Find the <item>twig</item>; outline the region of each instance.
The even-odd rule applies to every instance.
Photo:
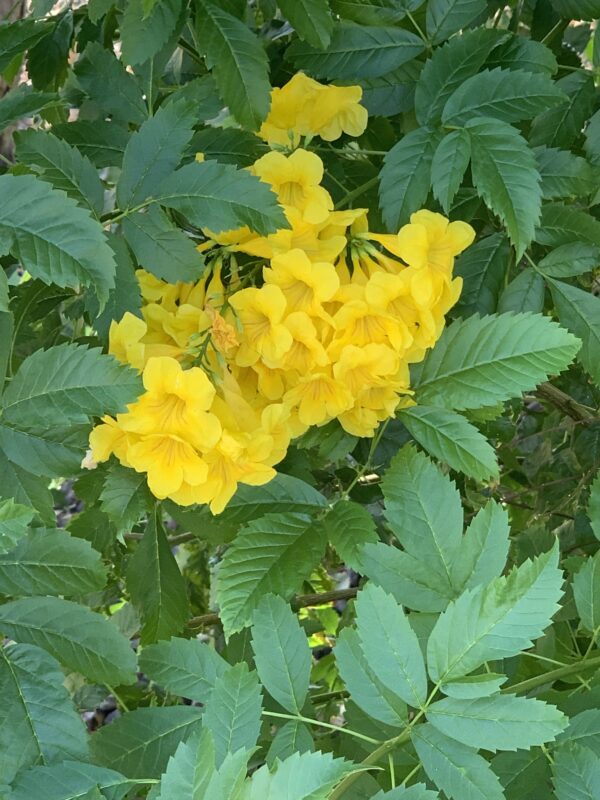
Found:
[[[167,537],[168,544],[173,546],[187,542],[196,539],[196,535],[190,532],[179,534]],[[128,532],[124,534],[124,539],[135,541],[142,540],[144,537],[144,533],[132,532]]]
[[[587,424],[600,420],[591,410],[579,403],[573,398],[550,383],[547,382],[542,384],[537,388],[536,395],[540,398],[550,403],[565,414],[580,423]]]

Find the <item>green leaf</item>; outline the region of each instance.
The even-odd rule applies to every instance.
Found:
[[[75,76],[81,88],[100,109],[104,114],[110,114],[115,122],[141,124],[148,116],[141,89],[134,76],[127,72],[122,63],[110,52],[95,42],[89,42],[74,67]]]
[[[600,550],[593,557],[589,557],[573,578],[573,592],[578,613],[581,619],[582,626],[589,631],[593,632],[600,628]]]
[[[163,210],[156,206],[152,206],[144,213],[137,213],[130,215],[123,220],[123,232],[128,243],[135,255],[137,262],[157,277],[171,283],[181,281],[190,283],[198,281],[204,272],[204,261],[191,239],[183,231],[172,224]]]
[[[537,699],[497,694],[492,696],[465,700],[448,697],[436,702],[429,707],[426,716],[432,725],[447,736],[476,749],[482,745],[490,751],[526,749],[552,741],[564,730],[568,721],[564,714],[555,707]]]
[[[339,673],[354,703],[373,719],[396,728],[402,728],[406,724],[407,714],[406,706],[395,691],[389,690],[374,673],[372,666],[372,654],[365,654],[362,643],[356,630],[346,626],[338,636],[334,650],[334,654]]]
[[[580,138],[582,129],[594,110],[595,96],[594,82],[590,73],[581,70],[571,72],[556,82],[556,87],[568,96],[567,100],[557,107],[545,111],[535,118],[531,127],[529,141],[532,146],[543,145],[560,148],[568,149]]]
[[[104,204],[104,191],[96,170],[93,164],[75,148],[48,132],[30,129],[15,133],[15,141],[19,160],[28,166],[41,169],[41,179],[51,184],[54,188],[63,190],[80,205],[86,207],[96,214],[101,214]]]
[[[448,99],[463,82],[478,72],[495,46],[506,39],[506,35],[492,29],[480,28],[462,34],[453,38],[442,47],[435,49],[432,56],[428,60],[417,82],[415,100],[415,108],[417,119],[422,125],[433,125],[441,119],[441,115]]]
[[[206,159],[214,159],[221,163],[231,164],[241,167],[248,167],[265,152],[261,148],[261,140],[253,134],[237,128],[212,128],[208,127],[194,134],[187,152],[202,152]]]
[[[139,659],[140,669],[154,681],[172,694],[205,703],[217,679],[223,676],[228,668],[227,662],[210,646],[195,639],[172,638],[172,639],[144,647]]]
[[[446,463],[452,468],[478,480],[484,481],[492,477],[498,477],[498,465],[495,452],[482,433],[463,416],[448,410],[428,406],[418,405],[400,413],[400,419],[415,439],[429,454]]]
[[[460,298],[455,308],[464,318],[476,314],[492,314],[496,309],[500,290],[503,285],[505,273],[510,263],[510,246],[507,237],[500,232],[478,240],[456,259],[454,274],[463,278],[464,283]]]
[[[469,120],[465,126],[471,139],[471,161],[474,186],[486,204],[505,224],[510,238],[520,258],[532,239],[540,215],[541,193],[535,159],[525,140],[513,127],[499,120],[482,117]]]
[[[52,425],[49,418],[46,423],[33,427],[26,426],[23,430],[19,429],[18,423],[0,424],[0,446],[8,459],[29,472],[50,477],[59,474],[69,474],[78,471],[86,448],[87,440],[88,426],[58,427]]]
[[[71,537],[67,532],[58,530],[33,529],[27,538],[22,538],[14,549],[0,556],[0,593],[9,596],[34,595],[61,595],[66,597],[85,594],[102,589],[106,582],[106,571],[102,563],[100,554],[93,550],[87,541]]]
[[[135,656],[128,642],[107,619],[74,602],[52,597],[35,597],[16,600],[0,606],[0,630],[17,641],[42,647],[64,665],[82,674],[92,681],[114,685],[134,683],[135,679]]]
[[[590,161],[595,165],[600,165],[600,150],[599,137],[598,135],[600,131],[600,109],[592,116],[587,125],[585,131],[585,151]]]
[[[115,0],[89,0],[87,7],[88,16],[92,23],[97,24],[102,17],[106,15],[114,5]]]
[[[54,659],[42,650],[30,645],[14,644],[0,649],[0,689],[3,699],[0,715],[0,766],[3,782],[11,782],[15,775],[24,768],[38,763],[47,764],[68,759],[87,759],[87,738],[84,726],[63,684],[64,677],[59,665]]]
[[[110,292],[108,301],[102,312],[97,316],[98,309],[93,296],[87,293],[86,298],[91,316],[96,317],[94,326],[98,334],[104,341],[108,341],[108,334],[112,320],[121,320],[127,311],[137,316],[141,316],[141,300],[140,285],[136,279],[134,265],[128,248],[123,236],[111,232],[108,236],[109,245],[113,251],[116,263],[115,286]]]
[[[375,543],[379,541],[373,517],[365,507],[357,503],[341,501],[334,505],[327,515],[326,520],[328,539],[346,566],[358,568],[360,550],[365,543]]]
[[[38,795],[46,800],[91,800],[87,792],[99,786],[106,794],[100,795],[111,800],[120,800],[131,787],[129,781],[117,772],[85,763],[66,760],[50,766],[37,766],[20,774],[13,785],[9,800],[31,800]]]
[[[143,514],[150,506],[151,496],[147,487],[145,474],[136,472],[119,464],[110,465],[110,470],[106,478],[100,497],[102,511],[107,514],[116,527],[118,533],[129,531],[137,524]]]
[[[514,35],[496,46],[487,60],[486,65],[491,68],[498,66],[510,69],[518,69],[536,73],[555,74],[558,69],[557,60],[552,50],[542,43],[519,35]]]
[[[120,26],[123,60],[129,65],[140,65],[152,58],[166,45],[171,35],[175,31],[182,8],[182,0],[161,0],[153,3],[150,9],[146,8],[147,0],[128,0],[124,8],[124,12]]]
[[[187,741],[180,742],[174,754],[170,759],[160,782],[160,787],[156,796],[156,800],[170,800],[170,798],[181,798],[188,797],[192,800],[199,798],[207,797],[208,785],[215,772],[215,757],[213,740],[209,730],[202,729],[197,733],[193,733]]]
[[[62,344],[45,350],[38,350],[24,361],[2,397],[3,419],[9,423],[23,427],[70,425],[87,422],[91,416],[99,416],[125,410],[127,403],[133,402],[141,392],[141,383],[137,374],[129,368],[121,365],[111,356],[103,355],[99,348],[90,349],[86,346],[71,344]]]
[[[551,4],[560,15],[568,19],[591,19],[600,16],[600,0],[551,0]]]
[[[510,657],[531,646],[533,640],[539,637],[550,623],[562,593],[563,574],[558,568],[558,547],[514,569],[505,577],[496,578],[488,585],[465,591],[438,619],[429,640],[427,655],[429,673],[434,682],[447,681],[467,675],[486,661]],[[467,619],[470,625],[465,626],[459,621]]]
[[[521,70],[509,70],[499,68],[492,70],[485,70],[466,80],[451,96],[445,106],[442,117],[445,125],[461,125],[476,117],[489,117],[509,123],[532,118],[548,108],[561,104],[567,98],[549,77],[540,73],[531,73]]]
[[[13,22],[4,22],[0,27],[0,73],[4,70],[13,60],[18,55],[31,48],[41,39],[49,33],[53,26],[51,21],[40,21],[27,18]]]
[[[457,320],[445,330],[435,347],[415,371],[413,380],[419,402],[458,409],[486,407],[517,396],[566,368],[573,359],[579,347],[579,340],[544,316],[531,314],[504,314],[485,317],[472,316],[465,321]]]
[[[429,38],[434,45],[441,42],[459,30],[465,28],[487,9],[485,0],[430,0],[427,6],[426,29]]]
[[[8,235],[11,254],[22,263],[31,275],[49,284],[53,283],[62,287],[67,286],[94,285],[101,307],[107,301],[109,291],[114,284],[115,265],[113,256],[100,225],[90,214],[62,192],[53,189],[45,182],[31,175],[5,175],[0,176],[0,192],[4,198],[0,212],[0,241]],[[35,207],[36,213],[32,215],[30,209]]]
[[[387,74],[376,78],[366,79],[360,81],[363,91],[361,102],[367,109],[370,116],[392,116],[405,111],[410,111],[414,110],[415,84],[422,68],[420,62],[414,60],[407,63]]]
[[[171,707],[139,708],[126,713],[111,724],[98,730],[90,740],[90,748],[93,762],[101,766],[109,766],[129,778],[137,779],[150,778],[159,778],[166,768],[169,759],[175,752],[180,742],[185,740],[199,727],[203,709],[189,706],[173,706]]]
[[[489,583],[503,572],[508,555],[510,529],[506,510],[491,499],[484,507],[479,510],[469,525],[461,542],[460,549],[451,567],[451,581],[456,590],[461,591]]]
[[[431,170],[434,154],[441,139],[441,133],[425,128],[417,128],[406,135],[385,155],[383,168],[380,173],[380,206],[387,229],[396,231],[400,225],[407,223],[411,214],[423,206],[429,192],[431,180]]]
[[[15,502],[11,497],[10,499],[0,501],[0,553],[5,553],[12,549],[17,543],[28,531],[28,525],[36,514],[33,508]]]
[[[264,687],[275,700],[291,713],[300,714],[308,693],[311,667],[311,653],[306,636],[295,615],[283,599],[272,594],[265,594],[255,610],[252,621],[252,645],[256,669]]]
[[[74,31],[72,10],[68,10],[54,19],[56,23],[48,34],[42,39],[29,51],[27,61],[27,72],[35,89],[42,89],[51,88],[61,83],[65,78],[68,67],[68,58]]]
[[[416,708],[422,707],[427,698],[427,680],[424,661],[418,641],[401,606],[381,588],[369,583],[358,595],[355,603],[357,632],[365,654],[376,653],[377,657],[370,661],[370,668],[381,683],[391,692],[396,694],[408,704]]]
[[[570,743],[580,745],[590,749],[598,756],[600,756],[600,709],[588,709],[572,717],[567,728],[557,739],[557,745],[563,746]]]
[[[228,753],[234,753],[240,749],[250,749],[254,747],[260,733],[262,705],[261,688],[255,671],[249,671],[247,665],[242,662],[230,668],[221,676],[216,679],[215,685],[207,702],[203,717],[203,727],[211,732],[214,740],[217,767],[221,765]]]
[[[331,0],[332,10],[342,18],[366,25],[392,25],[404,19],[409,11],[415,11],[423,4],[423,0]]]
[[[439,794],[426,788],[425,784],[419,783],[411,786],[407,788],[402,786],[397,787],[388,792],[380,792],[371,799],[373,800],[439,800]]]
[[[422,40],[415,34],[397,27],[356,25],[348,22],[338,22],[334,24],[329,47],[322,49],[316,48],[307,43],[297,40],[292,43],[286,52],[286,56],[297,68],[309,71],[314,77],[342,80],[373,78],[384,75],[421,54],[425,49]]]
[[[592,244],[600,248],[600,222],[586,212],[571,206],[556,203],[544,205],[539,226],[536,232],[535,241],[546,246],[556,247],[576,241]]]
[[[198,39],[205,54],[207,66],[211,69],[222,97],[236,119],[241,125],[251,130],[256,130],[267,115],[270,101],[270,87],[268,75],[268,60],[262,44],[243,22],[207,0],[199,0],[196,15],[196,30]]]
[[[5,272],[2,268],[0,271],[0,313],[9,313],[9,290],[7,277]],[[2,376],[3,381],[4,376]]]
[[[598,185],[598,175],[588,161],[568,151],[545,147],[539,147],[534,149],[538,170],[542,178],[541,186],[544,199],[550,199],[583,195],[588,195],[594,192]]]
[[[189,616],[189,606],[186,590],[186,584],[168,542],[159,514],[155,512],[150,516],[143,538],[129,562],[126,571],[126,580],[132,603],[140,613],[142,624],[140,642],[145,645],[181,632]]]
[[[4,129],[10,124],[24,117],[29,117],[33,116],[43,109],[52,104],[57,102],[58,98],[56,94],[45,92],[36,92],[29,85],[22,84],[7,93],[0,101],[0,130]]]
[[[454,484],[423,454],[418,452],[411,446],[405,446],[399,452],[384,475],[382,486],[386,508],[386,517],[392,530],[406,551],[426,564],[427,570],[436,575],[442,593],[450,585],[451,564],[460,548],[462,536],[463,514],[459,495]]]
[[[465,130],[456,130],[447,134],[436,149],[431,166],[431,179],[434,196],[438,199],[445,213],[449,213],[453,200],[460,186],[469,163],[471,153],[470,140]]]
[[[592,270],[600,263],[600,247],[582,242],[572,242],[558,247],[538,262],[538,270],[548,277],[555,278],[563,278],[576,276]]]
[[[227,637],[249,624],[253,613],[263,595],[268,592],[280,595],[287,600],[297,591],[314,566],[322,556],[326,542],[326,531],[324,526],[315,525],[311,519],[305,515],[288,513],[284,514],[269,514],[248,524],[238,536],[233,544],[226,552],[218,572],[217,589],[221,618]]]
[[[273,772],[269,772],[267,765],[254,772],[245,792],[241,795],[240,800],[326,800],[335,786],[343,777],[359,768],[341,758],[335,759],[330,753],[314,752],[310,753],[297,753],[282,762],[278,762]]]
[[[246,225],[254,231],[265,236],[279,228],[287,228],[288,224],[271,188],[254,176],[228,165],[220,164],[215,161],[201,163],[194,162],[180,168],[163,182],[156,198],[159,203],[182,213],[192,224],[218,232]]]
[[[504,795],[499,781],[486,760],[477,754],[476,750],[465,746],[443,735],[429,723],[415,728],[413,732],[413,743],[426,773],[434,783],[452,800],[504,800]]]
[[[443,683],[440,687],[441,691],[450,697],[462,700],[467,700],[494,695],[499,691],[502,684],[506,682],[507,676],[488,672],[462,678],[448,683]]]
[[[301,39],[306,41],[315,48],[326,49],[329,45],[333,28],[333,20],[329,8],[327,0],[278,0],[278,4],[284,15],[295,29]]]
[[[277,760],[282,761],[290,757],[295,753],[313,752],[315,748],[314,741],[309,728],[303,723],[297,720],[288,720],[277,732],[274,737],[266,757],[266,762],[271,769],[274,766]]]
[[[562,324],[581,339],[582,345],[578,355],[578,359],[600,387],[600,299],[591,293],[565,283],[551,279],[547,279],[557,313]]]
[[[600,471],[596,476],[591,486],[588,508],[588,514],[591,526],[596,538],[600,540]],[[0,535],[2,531],[2,526],[0,521]]]
[[[600,761],[597,755],[587,748],[574,744],[570,744],[557,749],[552,768],[555,792],[558,800],[596,800],[600,791]]]
[[[10,461],[0,448],[0,498],[4,497],[14,499],[15,502],[32,507],[37,511],[45,524],[50,525],[55,525],[54,502],[48,488],[48,482],[46,478],[33,475]]]
[[[98,169],[110,166],[120,166],[123,158],[123,154],[129,138],[129,134],[127,130],[116,123],[104,120],[97,120],[93,122],[86,120],[77,120],[77,121],[53,126],[52,133],[76,148],[84,156],[88,158]]]
[[[157,192],[162,181],[174,172],[180,161],[193,134],[193,128],[196,117],[192,104],[180,101],[160,107],[155,115],[146,120],[130,138],[124,153],[122,171],[117,185],[116,196],[118,206],[123,209],[138,205]],[[128,8],[136,4],[129,3]]]
[[[500,296],[497,309],[499,314],[528,312],[539,313],[543,311],[544,304],[545,286],[542,277],[532,269],[526,268],[521,272],[507,285]]]

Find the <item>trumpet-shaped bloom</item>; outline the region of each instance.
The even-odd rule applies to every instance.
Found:
[[[429,266],[436,270],[446,272],[451,269],[455,258],[473,242],[475,233],[471,226],[461,221],[451,222],[440,214],[424,210],[411,214],[411,222],[400,229],[397,238],[396,253],[406,264],[419,268]]]
[[[109,352],[123,364],[128,364],[138,370],[142,371],[145,361],[145,347],[141,340],[147,332],[147,325],[143,320],[127,311],[120,322],[112,321],[109,330]]]
[[[272,90],[270,110],[259,131],[259,136],[270,143],[285,146],[297,146],[301,137],[312,133],[309,123],[309,108],[317,96],[325,87],[304,74],[300,72],[294,75],[281,89],[277,87]]]
[[[237,315],[243,327],[243,339],[236,355],[236,363],[241,366],[250,366],[261,358],[273,363],[280,362],[292,345],[292,335],[282,323],[286,312],[286,299],[280,288],[274,285],[265,285],[259,289],[255,288],[244,289],[231,296],[230,303]]]
[[[148,486],[155,497],[162,499],[178,491],[184,482],[195,486],[204,482],[208,474],[208,466],[191,444],[179,437],[172,435],[157,433],[144,437],[129,448],[129,458],[131,466],[137,471],[147,473]]]
[[[344,133],[354,137],[360,136],[365,131],[368,120],[368,113],[366,108],[360,104],[363,91],[361,86],[354,86],[340,87],[329,84],[323,92],[317,93],[310,110],[309,125],[312,131],[326,141],[332,141],[337,139]]]
[[[371,343],[385,344],[400,354],[412,344],[412,338],[404,322],[362,300],[352,300],[341,307],[335,315],[334,320],[337,331],[328,351],[332,358],[337,358],[344,347],[350,344],[362,347]]]
[[[371,343],[363,347],[348,345],[341,352],[339,358],[333,368],[333,373],[336,380],[348,387],[353,397],[358,398],[365,390],[391,384],[399,368],[399,359],[397,354],[384,344]]]
[[[106,461],[114,454],[124,466],[130,466],[128,459],[129,445],[139,440],[135,435],[131,434],[122,428],[119,421],[124,415],[119,415],[117,421],[109,416],[104,416],[101,423],[93,428],[90,434],[89,441],[93,460],[98,463]]]
[[[296,249],[272,259],[270,268],[263,268],[263,276],[266,284],[278,286],[284,294],[290,311],[301,311],[313,316],[323,316],[322,304],[333,298],[339,287],[339,278],[333,265],[325,262],[312,262],[302,250]]]
[[[306,313],[299,311],[292,313],[286,318],[285,323],[293,338],[292,346],[286,355],[283,364],[284,370],[295,370],[301,375],[306,375],[316,366],[322,367],[329,364],[329,358],[317,334],[317,330],[311,319]]]
[[[336,381],[331,372],[323,369],[301,377],[296,385],[287,391],[283,399],[284,403],[298,408],[298,414],[300,422],[307,426],[324,424],[337,416],[352,407],[354,400],[348,388]]]

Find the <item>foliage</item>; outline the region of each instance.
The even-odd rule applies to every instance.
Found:
[[[11,88],[0,101],[0,128],[14,146],[1,156],[0,261],[0,748],[0,800],[503,800],[591,800],[600,796],[600,298],[600,1],[590,0],[95,0],[71,5],[34,0],[25,18],[0,22],[0,72]],[[313,348],[305,361],[282,365],[293,341]],[[152,448],[158,439],[178,442],[174,458]],[[304,390],[327,366],[327,389]]]

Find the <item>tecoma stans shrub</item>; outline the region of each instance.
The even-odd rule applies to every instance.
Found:
[[[75,3],[34,0],[0,6],[1,142],[10,144],[0,160],[0,800],[599,800],[600,788],[600,0],[90,0]]]

